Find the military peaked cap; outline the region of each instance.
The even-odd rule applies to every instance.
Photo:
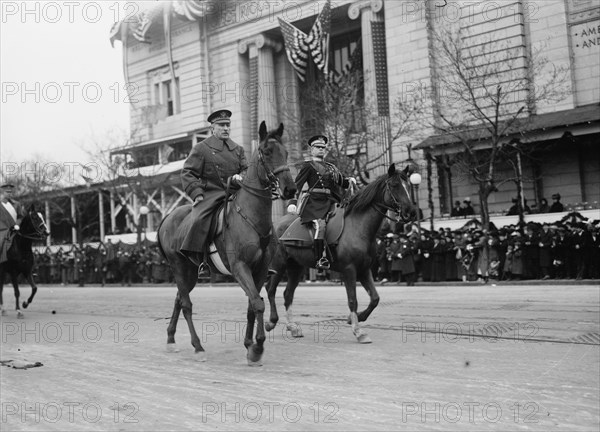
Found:
[[[216,111],[209,115],[207,119],[208,122],[212,124],[213,123],[230,122],[230,119],[232,115],[232,112],[228,110],[225,109]]]

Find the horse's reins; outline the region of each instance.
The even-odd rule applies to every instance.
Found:
[[[372,206],[376,211],[386,218],[397,223],[400,219],[405,220],[407,219],[402,216],[401,208],[402,210],[402,205],[400,201],[393,193],[389,185],[389,181],[385,181],[385,189],[389,194],[393,202],[393,207],[385,204],[378,203],[374,203]],[[400,216],[397,218],[392,218],[387,215],[387,211],[392,211],[398,214]],[[384,212],[382,208],[386,210]]]
[[[268,185],[263,188],[256,188],[240,182],[240,187],[249,193],[257,197],[271,200],[273,196],[273,190],[279,188],[279,182],[276,175],[282,172],[290,171],[289,167],[285,164],[271,170],[267,167],[262,150],[258,149],[259,160],[263,169],[265,172]],[[262,240],[270,236],[273,227],[269,227],[269,230],[266,234],[262,235],[256,225],[242,210],[240,206],[236,204],[234,208],[243,220],[254,229],[261,239],[261,245],[263,247]],[[230,186],[230,182],[228,181],[225,205],[225,216],[227,213],[227,205]],[[260,183],[263,184],[262,179],[259,178]],[[279,192],[277,192],[277,197],[279,196]],[[228,226],[228,222],[224,225]]]

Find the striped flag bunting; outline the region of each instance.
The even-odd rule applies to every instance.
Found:
[[[183,16],[190,21],[195,21],[199,18],[205,15],[206,9],[205,0],[178,0],[173,2],[173,9],[176,14]]]
[[[329,40],[331,13],[330,0],[327,1],[305,40],[309,47],[311,56],[316,66],[320,70],[326,75],[328,74],[328,62]]]
[[[308,53],[309,49],[306,43],[306,34],[291,24],[279,18],[278,18],[280,26],[284,39],[285,48],[288,59],[302,82],[305,82],[307,63],[308,65]]]

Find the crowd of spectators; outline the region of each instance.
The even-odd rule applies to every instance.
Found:
[[[377,241],[377,260],[372,269],[376,280],[383,283],[394,282],[405,282],[410,286],[417,282],[467,281],[557,279],[600,279],[600,228],[598,224],[579,222],[551,224],[529,224],[523,230],[514,225],[490,231],[475,227],[453,231],[446,229],[436,231],[408,232],[382,232]]]
[[[77,245],[62,246],[53,252],[49,247],[44,251],[34,250],[35,262],[34,272],[37,282],[41,283],[84,286],[86,284],[118,284],[130,286],[134,283],[150,283],[173,282],[172,273],[158,249],[157,245],[148,244],[138,245],[114,244],[109,240],[105,243],[101,243],[96,246],[88,245],[81,247]]]

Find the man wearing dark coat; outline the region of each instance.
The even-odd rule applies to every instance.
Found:
[[[313,224],[315,229],[314,238],[314,245],[318,269],[329,269],[329,264],[324,247],[324,237],[325,219],[334,206],[342,200],[344,191],[352,184],[356,185],[356,180],[351,177],[344,177],[336,166],[323,160],[326,153],[328,138],[322,135],[316,135],[309,139],[308,144],[311,150],[311,159],[303,163],[295,180],[298,192],[297,198],[299,197],[305,184],[309,187],[298,210],[297,206],[298,200],[291,200],[287,212],[299,212],[302,224]]]
[[[9,183],[5,183],[0,186],[0,263],[5,262],[7,258],[6,254],[12,243],[14,233],[18,231],[20,221],[24,213],[22,206],[12,198],[15,186]]]
[[[207,120],[211,125],[212,136],[195,145],[185,161],[181,173],[182,183],[184,190],[193,201],[191,216],[185,219],[183,228],[186,233],[180,252],[191,258],[201,259],[202,264],[199,268],[199,278],[208,275],[209,270],[206,251],[211,240],[208,238],[212,219],[215,212],[225,199],[227,183],[230,177],[234,186],[241,184],[242,178],[248,168],[245,153],[243,148],[230,139],[231,111],[227,110],[218,110],[210,115]]]
[[[544,279],[550,279],[550,270],[552,266],[552,253],[551,248],[554,235],[550,230],[550,224],[544,223],[542,227],[542,231],[539,237],[539,266],[541,274],[540,275]]]

